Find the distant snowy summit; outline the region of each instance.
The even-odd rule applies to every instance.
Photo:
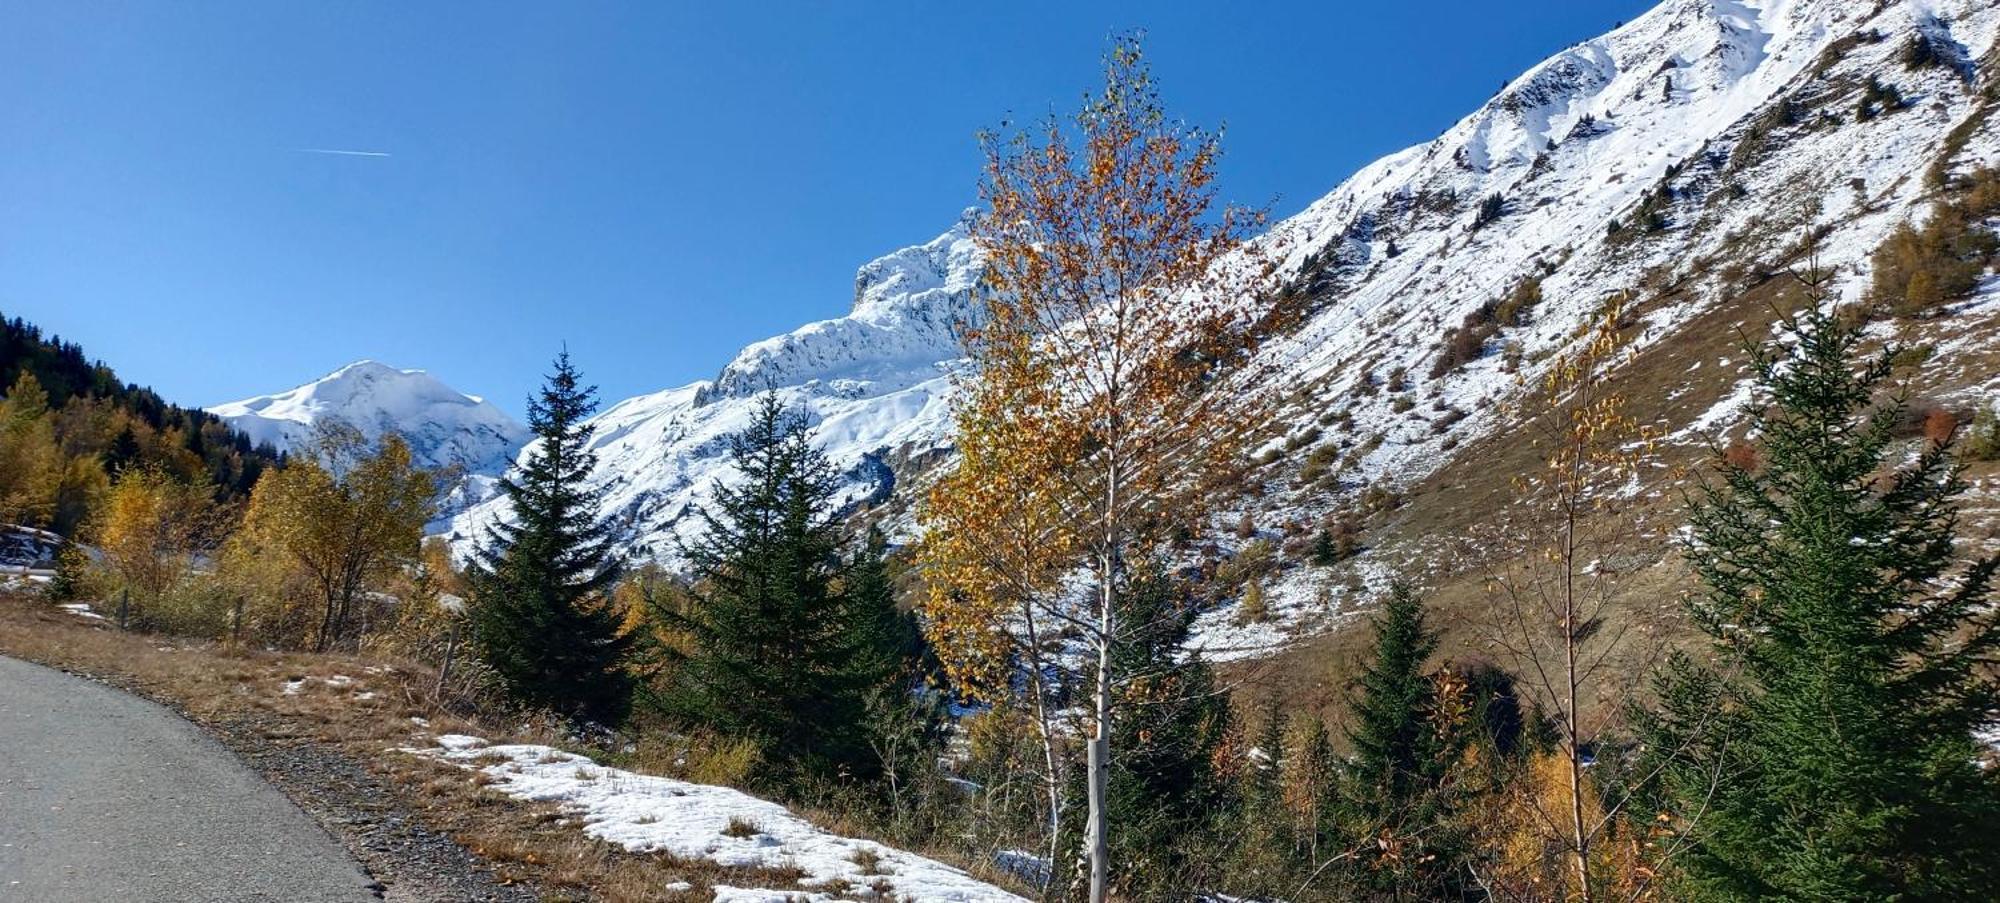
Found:
[[[433,468],[457,466],[472,475],[497,475],[504,472],[530,437],[528,429],[500,409],[478,397],[459,392],[422,370],[397,368],[366,360],[345,366],[324,377],[285,392],[217,405],[206,409],[258,443],[267,442],[282,451],[294,451],[310,440],[316,425],[333,418],[351,424],[372,440],[393,433],[408,442],[418,465]]]
[[[902,478],[950,445],[950,373],[961,359],[960,332],[978,316],[973,290],[982,270],[968,211],[952,228],[929,241],[887,254],[859,268],[849,313],[746,346],[714,378],[615,403],[592,419],[591,451],[599,457],[591,487],[603,493],[605,511],[627,552],[669,561],[700,522],[694,513],[713,498],[716,487],[736,477],[728,456],[728,435],[747,427],[761,393],[772,392],[805,419],[811,440],[842,474],[841,506],[861,506],[888,499]],[[463,551],[509,512],[505,499],[494,498],[454,518],[445,533]]]

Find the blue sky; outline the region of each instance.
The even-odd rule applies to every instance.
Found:
[[[1373,158],[1433,137],[1529,64],[1649,7],[1639,0],[1435,1],[1420,3],[694,3],[114,2],[0,3],[0,310],[44,325],[177,402],[207,404],[289,388],[364,356],[429,371],[518,414],[550,356],[565,342],[610,401],[711,376],[741,345],[847,309],[855,268],[877,255],[934,237],[976,196],[978,128],[1069,107],[1092,79],[1110,33],[1140,26],[1170,108],[1194,123],[1227,123],[1226,197],[1293,213]],[[310,153],[305,149],[359,150],[385,156]]]

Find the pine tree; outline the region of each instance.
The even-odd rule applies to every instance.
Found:
[[[1929,440],[1907,455],[1893,434],[1906,406],[1901,397],[1877,403],[1892,373],[1895,348],[1863,355],[1861,325],[1837,318],[1824,304],[1823,284],[1808,279],[1813,304],[1784,327],[1789,344],[1756,350],[1751,360],[1770,406],[1749,418],[1764,463],[1718,460],[1719,477],[1695,498],[1689,556],[1705,589],[1690,605],[1696,621],[1715,642],[1716,670],[1678,661],[1662,680],[1662,713],[1647,724],[1654,747],[1687,751],[1667,768],[1669,808],[1686,850],[1676,863],[1688,895],[1703,899],[2000,899],[2000,779],[1977,766],[1974,733],[2000,715],[2000,690],[1990,666],[2000,638],[1993,606],[1995,557],[1962,566],[1955,552],[1956,498],[1966,489],[1948,443]]]
[[[1422,601],[1407,586],[1397,585],[1380,615],[1373,620],[1374,650],[1359,679],[1359,693],[1353,701],[1346,735],[1353,750],[1343,808],[1349,840],[1358,848],[1388,855],[1364,855],[1377,889],[1441,893],[1446,875],[1457,871],[1457,863],[1445,853],[1450,847],[1441,791],[1453,754],[1450,739],[1439,728],[1437,687],[1426,665],[1438,646],[1437,634],[1427,625]]]
[[[890,568],[887,537],[872,525],[848,560],[839,589],[851,612],[856,657],[849,669],[862,692],[866,720],[859,728],[873,754],[868,770],[877,773],[888,786],[893,811],[901,812],[904,786],[942,751],[949,719],[944,698],[931,690],[942,681],[934,657],[929,654],[915,615],[897,606],[894,577]]]
[[[601,492],[585,485],[597,459],[588,449],[592,429],[585,420],[595,410],[594,387],[584,386],[566,351],[555,358],[554,369],[529,407],[529,425],[538,438],[524,463],[500,483],[512,507],[513,520],[493,527],[469,574],[473,588],[472,631],[485,662],[495,670],[514,700],[608,726],[621,723],[629,710],[633,681],[624,664],[632,641],[620,632],[620,620],[605,600],[622,569],[611,548],[610,528],[599,514]]]
[[[684,549],[696,578],[689,614],[663,613],[692,637],[669,704],[681,715],[729,735],[757,741],[780,784],[811,775],[861,774],[872,770],[863,725],[868,694],[885,678],[883,644],[887,582],[870,555],[843,592],[838,527],[831,504],[837,486],[835,474],[823,455],[809,444],[804,420],[768,392],[744,431],[730,437],[730,452],[741,481],[717,488],[713,506],[702,511],[705,533]]]
[[[852,668],[858,682],[869,688],[893,689],[907,694],[921,678],[926,656],[922,634],[915,617],[897,606],[894,580],[889,567],[887,538],[878,527],[871,526],[850,558],[841,580],[840,592],[851,611],[857,656]]]
[[[1235,771],[1235,785],[1224,788],[1225,800],[1217,822],[1235,829],[1220,835],[1231,842],[1230,891],[1255,899],[1278,898],[1297,899],[1300,840],[1286,806],[1286,743],[1292,720],[1274,696],[1264,703],[1254,736],[1242,737],[1243,729],[1235,722],[1225,723],[1218,750],[1232,756],[1226,764]]]
[[[1208,664],[1185,649],[1198,608],[1185,586],[1154,565],[1140,568],[1122,599],[1121,621],[1130,633],[1113,658],[1122,718],[1115,723],[1114,743],[1123,751],[1119,767],[1108,776],[1107,798],[1117,816],[1109,843],[1114,854],[1113,884],[1129,899],[1151,899],[1188,886],[1187,870],[1199,864],[1189,857],[1206,851],[1181,842],[1202,833],[1208,816],[1220,807],[1226,789],[1215,776],[1214,758],[1229,729],[1228,705]]]
[[[1338,773],[1331,737],[1323,721],[1316,717],[1307,717],[1296,732],[1283,759],[1283,801],[1308,861],[1316,865],[1322,861],[1322,841],[1330,837]]]

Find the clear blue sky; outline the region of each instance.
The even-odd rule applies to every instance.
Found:
[[[422,369],[515,412],[562,341],[610,401],[710,376],[744,343],[846,311],[855,267],[884,252],[933,237],[976,197],[978,127],[1070,106],[1095,77],[1098,57],[1112,31],[1142,26],[1169,105],[1193,123],[1228,123],[1224,194],[1292,213],[1377,156],[1433,137],[1525,67],[1650,6],[1642,0],[1433,0],[1421,3],[766,2],[756,3],[117,2],[0,0],[0,310],[42,324],[175,401],[204,405],[288,388],[364,356]],[[306,153],[307,148],[366,151],[385,157]]]

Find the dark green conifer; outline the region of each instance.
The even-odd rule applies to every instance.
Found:
[[[1122,717],[1114,723],[1113,748],[1120,752],[1108,779],[1107,795],[1114,817],[1111,840],[1116,885],[1132,899],[1157,899],[1189,884],[1188,870],[1210,864],[1210,850],[1193,842],[1205,832],[1230,789],[1216,778],[1214,759],[1230,728],[1227,697],[1218,690],[1211,668],[1197,655],[1189,655],[1186,646],[1198,608],[1186,587],[1156,566],[1140,569],[1121,598],[1120,624],[1125,625],[1127,641],[1114,647],[1113,660]]]
[[[470,574],[475,596],[471,612],[472,632],[484,661],[496,672],[512,698],[525,704],[606,725],[617,725],[628,713],[633,681],[625,666],[631,640],[620,633],[620,620],[606,603],[605,592],[617,579],[622,568],[612,552],[610,527],[599,516],[601,493],[585,486],[597,458],[587,449],[591,431],[585,419],[595,410],[594,387],[583,386],[565,351],[529,408],[529,425],[538,437],[523,465],[500,482],[512,510],[512,521],[494,526],[476,557]]]
[[[670,705],[684,717],[729,735],[757,741],[775,782],[786,783],[808,776],[866,775],[873,770],[864,726],[867,696],[907,668],[893,649],[909,640],[896,614],[880,547],[863,554],[843,581],[839,530],[832,504],[838,481],[825,456],[809,444],[804,418],[786,409],[775,394],[765,394],[748,427],[730,438],[730,454],[741,480],[718,488],[712,506],[702,511],[705,533],[684,550],[694,571],[693,602],[687,615],[665,615],[691,635],[690,651],[679,665]]]
[[[1666,758],[1667,809],[1686,836],[1687,850],[1674,860],[1686,895],[1696,899],[1945,900],[2000,899],[2000,778],[1979,766],[1975,730],[1992,727],[2000,704],[1992,663],[2000,644],[1992,589],[1998,559],[1965,563],[1955,553],[1957,497],[1966,489],[1947,443],[1923,438],[1921,448],[1904,450],[1895,435],[1904,399],[1883,399],[1896,349],[1864,355],[1861,321],[1836,318],[1815,281],[1811,306],[1785,327],[1785,341],[1754,351],[1753,370],[1770,406],[1750,417],[1759,455],[1721,458],[1718,480],[1702,488],[1694,506],[1689,557],[1704,588],[1690,606],[1696,621],[1714,641],[1718,668],[1677,660],[1661,680],[1663,707],[1646,725],[1650,747]]]
[[[1359,692],[1352,702],[1347,737],[1353,750],[1343,802],[1343,829],[1368,870],[1363,879],[1378,890],[1412,894],[1426,899],[1444,895],[1459,867],[1452,852],[1445,801],[1441,793],[1455,752],[1452,739],[1439,722],[1437,685],[1427,665],[1438,644],[1436,633],[1427,625],[1422,601],[1405,586],[1397,585],[1381,613],[1373,620],[1374,648],[1359,680]],[[1368,838],[1395,838],[1394,855],[1370,855]]]

